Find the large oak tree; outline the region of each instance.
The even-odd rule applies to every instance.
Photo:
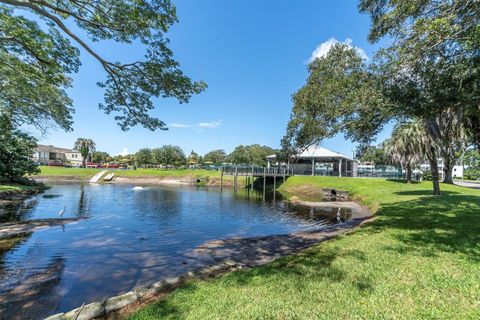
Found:
[[[97,60],[106,77],[97,84],[105,90],[104,100],[98,107],[108,114],[114,114],[115,119],[122,129],[126,130],[135,125],[141,125],[151,130],[166,129],[166,123],[148,114],[154,108],[153,97],[175,98],[181,103],[187,102],[192,95],[200,92],[207,86],[202,82],[194,82],[183,73],[168,46],[169,42],[165,35],[171,26],[177,19],[174,5],[168,0],[146,0],[142,1],[120,0],[0,0],[0,111],[17,127],[24,124],[34,125],[41,130],[46,130],[53,123],[65,130],[71,130],[73,105],[65,90],[72,85],[70,75],[78,71],[80,64],[80,48]],[[144,56],[125,62],[110,61],[103,57],[92,44],[101,41],[113,41],[124,44],[139,43],[145,47]],[[25,10],[30,14],[22,16]]]

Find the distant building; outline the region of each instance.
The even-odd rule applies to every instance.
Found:
[[[338,176],[357,177],[357,161],[349,157],[319,146],[311,146],[302,152],[292,157],[287,165],[289,169],[294,175],[310,175],[333,176]],[[267,167],[276,166],[278,163],[276,155],[271,155],[266,157],[267,161]]]
[[[56,147],[52,145],[44,145],[38,144],[32,157],[34,161],[40,164],[47,164],[53,162],[70,163],[74,165],[82,163],[82,157],[79,151],[70,149]]]
[[[454,178],[463,178],[464,171],[463,166],[457,165],[455,165],[452,169],[452,174]],[[443,181],[445,178],[444,168],[445,168],[444,162],[444,158],[438,158],[437,161],[438,169],[440,177],[440,181]],[[420,164],[420,169],[423,171],[430,171],[430,164],[427,162]]]

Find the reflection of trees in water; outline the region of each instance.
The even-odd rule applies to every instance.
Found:
[[[79,196],[78,207],[77,216],[80,217],[84,217],[88,215],[90,210],[90,197],[86,197],[85,194],[85,189],[83,184],[81,184],[80,187]]]
[[[12,251],[18,247],[27,240],[33,233],[25,233],[23,234],[17,235],[9,238],[0,240],[0,283],[2,283],[7,274],[5,263],[5,259],[7,254]]]
[[[19,319],[36,319],[46,317],[54,312],[63,295],[57,287],[60,282],[65,266],[65,259],[62,254],[53,257],[46,267],[33,273],[29,273],[24,269],[18,269],[14,277],[10,277],[7,285],[3,278],[0,288],[0,319],[10,319],[14,320]]]

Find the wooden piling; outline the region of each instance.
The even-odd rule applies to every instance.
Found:
[[[263,177],[263,197],[265,201],[266,184],[266,168],[264,168]]]
[[[223,190],[223,179],[224,173],[223,168],[222,166],[221,173],[221,181],[220,188],[222,192]]]
[[[238,189],[238,166],[235,166],[235,170],[234,183],[234,191],[236,192]]]
[[[254,175],[254,166],[252,165],[251,179],[250,190],[252,193],[253,191],[253,189],[254,185],[253,187]]]

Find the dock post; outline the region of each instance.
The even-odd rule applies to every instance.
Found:
[[[265,201],[266,184],[266,168],[264,168],[263,177],[263,197]]]
[[[254,165],[252,164],[251,176],[250,191],[253,192],[253,189],[254,185],[253,187],[254,175]]]
[[[220,190],[223,191],[223,177],[224,173],[223,168],[222,166],[221,173],[221,179]]]
[[[234,183],[234,191],[236,192],[238,189],[238,166],[235,166],[235,170]]]
[[[276,182],[277,170],[275,167],[274,172],[274,187],[273,188],[275,193],[276,187]]]

